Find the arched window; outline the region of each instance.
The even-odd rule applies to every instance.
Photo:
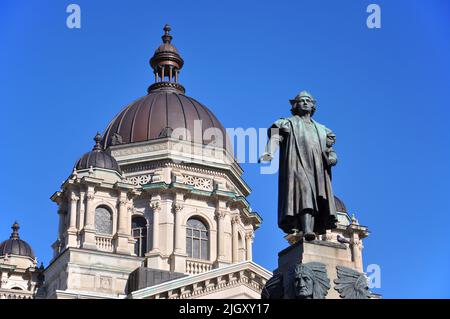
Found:
[[[143,257],[147,251],[147,223],[145,218],[141,216],[133,216],[132,219],[132,235],[135,240],[136,240],[134,248],[134,251],[137,256]]]
[[[204,223],[198,219],[192,218],[187,221],[186,234],[186,251],[189,257],[198,259],[209,260],[209,233],[208,229]]]
[[[112,234],[112,225],[113,227],[112,219],[112,215],[109,209],[103,206],[100,206],[96,208],[95,213],[95,228],[97,232],[97,233],[108,234]]]

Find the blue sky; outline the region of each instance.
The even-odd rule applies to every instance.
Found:
[[[21,223],[21,236],[31,243],[39,259],[47,264],[51,257],[51,243],[56,239],[58,218],[55,205],[49,198],[71,171],[76,160],[92,147],[92,138],[97,131],[103,131],[115,114],[131,101],[145,94],[153,79],[148,60],[160,42],[163,24],[171,23],[175,44],[186,62],[179,78],[188,94],[208,106],[226,127],[267,127],[277,118],[289,115],[289,99],[305,88],[319,100],[315,119],[333,129],[337,136],[336,150],[340,159],[333,174],[334,192],[344,200],[349,211],[372,231],[364,243],[364,264],[380,264],[382,272],[382,289],[374,290],[387,298],[450,298],[450,241],[448,234],[450,222],[449,179],[450,138],[448,124],[450,101],[450,3],[444,0],[398,1],[171,1],[169,5],[153,1],[31,1],[13,0],[0,3],[0,163],[1,171],[0,240],[8,238],[12,222],[16,219]],[[259,164],[243,164],[245,179],[252,189],[249,201],[265,220],[255,237],[254,261],[271,270],[276,267],[277,252],[287,245],[276,225],[277,175],[261,175]],[[78,30],[66,28],[66,6],[75,2],[81,6],[82,29]],[[368,29],[366,8],[371,2],[381,5],[382,29]]]

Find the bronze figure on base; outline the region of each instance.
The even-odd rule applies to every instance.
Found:
[[[327,229],[336,228],[336,212],[331,182],[331,167],[337,164],[337,156],[333,149],[336,137],[330,129],[312,119],[316,109],[316,101],[308,92],[303,91],[290,101],[292,106],[291,110],[292,116],[287,118],[282,118],[276,121],[268,130],[269,139],[265,152],[260,158],[261,162],[272,160],[275,150],[280,146],[279,189],[278,202],[278,225],[286,233],[296,235],[301,232],[305,240],[310,241],[315,239],[317,234],[324,234]]]

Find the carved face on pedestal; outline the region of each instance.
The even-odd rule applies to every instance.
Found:
[[[309,268],[302,265],[298,265],[295,270],[295,278],[294,282],[295,292],[296,298],[301,299],[310,299],[313,297],[314,279],[314,275]]]

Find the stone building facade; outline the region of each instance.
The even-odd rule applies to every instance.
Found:
[[[53,258],[46,268],[37,271],[34,254],[18,257],[15,269],[8,266],[7,257],[0,257],[1,284],[0,296],[5,288],[13,288],[16,276],[23,276],[21,286],[27,297],[48,298],[132,298],[136,299],[179,298],[260,298],[262,289],[272,273],[253,262],[252,252],[255,233],[262,221],[261,217],[251,209],[247,200],[250,190],[242,177],[243,171],[233,156],[233,149],[222,124],[206,106],[185,94],[185,89],[179,82],[179,73],[184,63],[178,51],[171,43],[170,26],[164,26],[163,42],[156,50],[150,61],[155,81],[148,89],[148,94],[129,104],[111,121],[104,133],[95,135],[95,146],[77,161],[72,172],[51,199],[56,204],[59,223],[56,241],[52,244]],[[352,231],[356,226],[345,210],[342,214],[342,227],[327,234],[322,241],[336,242],[339,236],[351,237],[352,244],[343,248],[342,258],[362,269],[361,241],[367,234],[366,229]]]
[[[31,299],[35,297],[37,290],[41,285],[43,281],[43,265],[37,268],[37,260],[31,247],[28,243],[20,238],[19,233],[19,225],[16,221],[12,227],[13,231],[10,238],[0,243],[0,299]]]

